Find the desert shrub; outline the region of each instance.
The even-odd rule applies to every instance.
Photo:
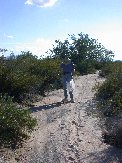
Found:
[[[82,75],[95,73],[96,70],[94,64],[93,65],[92,61],[81,61],[78,65],[77,63],[76,70]]]
[[[105,132],[104,136],[105,142],[121,147],[122,147],[122,129],[121,125],[122,119],[122,73],[121,64],[119,63],[112,63],[108,69],[109,71],[107,71],[107,77],[105,81],[98,89],[96,93],[97,104],[99,115],[101,118],[101,120],[104,120],[105,127],[107,131],[107,135]],[[109,69],[112,65],[112,71]],[[113,67],[113,65],[115,66],[116,64],[116,67]]]
[[[36,125],[36,119],[32,118],[28,110],[26,109],[22,109],[22,108],[17,106],[17,104],[13,103],[12,99],[10,96],[6,95],[2,96],[1,94],[0,97],[0,145],[6,145],[14,147],[19,143],[23,141],[28,138],[29,134],[30,133],[31,133]]]
[[[61,87],[61,82],[60,77],[61,79],[60,65],[61,61],[59,59],[53,58],[45,58],[47,59],[43,59],[40,63],[40,71],[39,73],[41,77],[43,77],[44,84],[43,87],[46,91],[52,89],[57,89]]]
[[[122,148],[122,124],[121,126],[122,122],[122,116],[121,118],[116,116],[112,117],[106,118],[104,120],[104,126],[105,124],[104,128],[105,130],[103,132],[103,136],[102,134],[104,142],[108,144],[113,145],[117,147]]]
[[[105,77],[106,77],[112,74],[117,72],[122,71],[122,62],[120,61],[117,61],[113,62],[109,62],[104,64],[104,67],[103,65],[100,72],[100,76]]]
[[[22,52],[22,54],[15,57],[16,56],[11,56],[7,58],[1,57],[0,60],[1,65],[0,66],[0,93],[6,94],[4,93],[6,93],[11,96],[14,97],[14,101],[21,103],[24,100],[28,98],[28,97],[33,98],[34,94],[37,95],[44,95],[46,91],[50,90],[51,89],[57,89],[61,87],[60,72],[59,67],[60,69],[60,60],[58,59],[54,59],[49,57],[42,59],[38,59],[29,52]]]
[[[36,76],[23,73],[24,72],[16,73],[11,72],[11,73],[7,75],[7,77],[6,81],[3,81],[3,85],[2,89],[3,89],[2,93],[7,93],[12,97],[14,97],[14,100],[17,102],[21,102],[24,98],[26,94],[27,93],[31,92],[32,89],[37,81]]]
[[[96,94],[97,100],[99,101],[98,104],[99,107],[104,114],[106,116],[110,116],[120,114],[118,113],[122,111],[122,72],[118,73],[114,75],[110,76],[109,77],[102,85],[103,86],[100,86]]]

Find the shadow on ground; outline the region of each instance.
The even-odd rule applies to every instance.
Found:
[[[64,103],[60,102],[55,102],[57,103],[52,103],[47,105],[46,103],[46,105],[36,106],[32,106],[29,110],[33,113],[34,112],[38,112],[39,111],[51,109],[56,107],[60,107],[61,105],[62,104]]]
[[[122,163],[122,149],[111,145],[112,146],[108,146],[108,148],[103,151],[95,153],[91,152],[87,158],[82,158],[85,160],[89,160],[90,158],[91,162],[96,163]],[[85,103],[81,105],[81,109],[83,107],[85,107],[85,110],[88,116],[90,116],[97,115],[96,102],[93,98],[92,100],[89,100],[85,102]]]
[[[105,150],[97,153],[96,152],[94,153],[91,152],[87,158],[83,158],[83,160],[90,159],[91,161],[91,162],[96,163],[100,162],[98,163],[122,163],[122,149],[116,148],[111,146],[109,147]]]

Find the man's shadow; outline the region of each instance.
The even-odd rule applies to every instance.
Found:
[[[40,111],[45,110],[51,109],[57,107],[62,106],[60,105],[64,103],[62,102],[55,102],[57,103],[53,103],[39,106],[31,106],[29,109],[31,113]]]

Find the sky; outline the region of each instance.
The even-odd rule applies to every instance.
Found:
[[[29,51],[33,54],[38,56],[47,55],[46,51],[52,48],[55,43],[57,39],[62,41],[69,37],[68,35],[76,34],[75,35],[77,38],[79,33],[88,34],[90,38],[98,39],[98,42],[102,44],[106,49],[113,51],[115,56],[114,59],[117,60],[122,60],[122,45],[121,41],[122,37],[122,0],[0,0],[0,48],[5,48],[9,50],[14,52],[15,54],[19,54],[23,51]]]

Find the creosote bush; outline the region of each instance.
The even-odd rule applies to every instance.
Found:
[[[96,95],[98,111],[102,121],[103,120],[104,120],[105,128],[107,131],[104,135],[105,142],[122,148],[122,126],[121,128],[122,120],[122,62],[114,62],[105,67],[104,70],[101,70],[105,73],[103,73],[106,77],[106,79],[104,83],[100,86],[97,88],[97,92]]]
[[[60,73],[59,69],[60,65],[60,60],[56,59],[53,59],[49,57],[42,59],[38,59],[29,52],[22,52],[22,54],[17,56],[11,56],[7,58],[1,57],[0,60],[1,63],[0,68],[0,93],[5,94],[6,92],[9,96],[14,97],[14,101],[20,103],[28,97],[32,98],[28,95],[32,95],[33,99],[33,95],[44,95],[46,91],[48,91],[51,89],[57,89],[61,87],[60,77]]]
[[[36,119],[31,117],[31,116],[28,110],[24,109],[20,108],[22,107],[17,106],[17,104],[13,103],[12,99],[10,96],[4,95],[5,96],[0,95],[0,144],[1,146],[4,145],[15,147],[18,143],[22,142],[22,141],[27,139],[29,135],[29,133],[31,133],[36,125]]]
[[[108,77],[109,75],[114,74],[117,72],[121,72],[122,70],[122,62],[120,61],[116,61],[112,62],[108,62],[104,64],[104,67],[103,65],[100,72],[100,76],[104,77]]]

